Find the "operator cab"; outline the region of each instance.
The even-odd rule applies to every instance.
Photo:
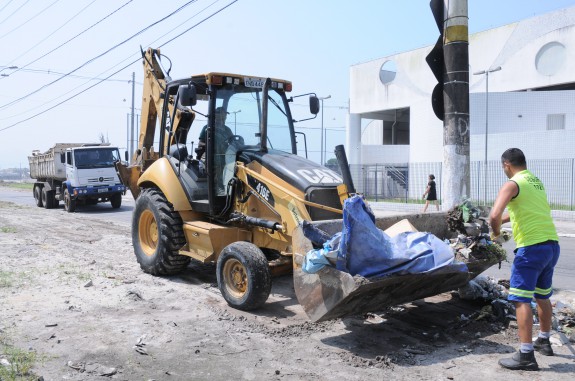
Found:
[[[264,92],[265,79],[218,73],[210,73],[185,80],[174,81],[167,84],[166,93],[174,97],[177,111],[181,120],[175,127],[170,123],[164,123],[173,130],[166,131],[166,136],[173,136],[167,154],[194,210],[215,215],[221,214],[234,190],[234,177],[236,161],[247,162],[252,155],[241,155],[245,151],[260,152],[265,155],[269,150],[298,155],[293,121],[285,91],[291,91],[291,82],[279,80],[271,80]],[[191,156],[186,143],[197,137],[200,142],[196,150],[196,157]],[[197,123],[192,126],[195,112],[206,117],[206,124]],[[310,97],[310,111],[317,113],[317,97]],[[192,115],[185,124],[181,122],[185,113]],[[207,109],[206,115],[199,112],[200,109]],[[169,102],[164,102],[164,108],[168,107]],[[166,109],[167,118],[171,117]]]
[[[167,71],[163,66],[159,49],[150,49],[142,53],[146,78],[143,96],[141,127],[138,140],[138,149],[134,151],[131,164],[116,161],[115,165],[117,173],[136,199],[144,188],[156,186],[170,194],[167,198],[178,204],[177,208],[187,210],[190,203],[194,212],[202,212],[217,219],[225,216],[236,195],[235,188],[245,195],[239,184],[246,184],[250,195],[256,190],[246,183],[244,172],[252,170],[250,158],[281,152],[294,156],[308,154],[305,133],[294,131],[294,122],[288,105],[296,96],[287,97],[286,93],[293,89],[290,81],[222,73],[209,73],[176,80],[170,79],[171,63]],[[319,100],[315,94],[309,93],[298,96],[309,95],[310,111],[314,116],[300,121],[316,118],[319,111]],[[204,128],[201,154],[194,157],[194,143]],[[167,182],[158,182],[158,176],[163,177],[168,163],[173,171],[165,175],[171,179]],[[184,194],[178,189],[168,190],[163,187],[174,185],[174,180],[179,181]],[[302,152],[298,152],[296,133],[304,138]],[[262,155],[241,155],[249,149]],[[245,163],[245,168],[238,173],[238,161]],[[196,116],[202,116],[194,124]],[[152,171],[147,174],[148,169],[153,167]]]

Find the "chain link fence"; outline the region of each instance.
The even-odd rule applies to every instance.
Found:
[[[364,194],[367,199],[374,201],[390,201],[402,203],[424,203],[422,196],[427,186],[429,174],[434,174],[436,183],[438,199],[442,199],[442,162],[433,163],[378,164],[362,165],[351,165],[350,168],[357,191]],[[566,211],[575,211],[575,158],[567,159],[527,160],[527,167],[544,183],[551,208],[555,210]],[[492,205],[501,186],[507,179],[502,169],[500,161],[471,161],[470,166],[470,192],[469,197],[471,201],[478,205]]]

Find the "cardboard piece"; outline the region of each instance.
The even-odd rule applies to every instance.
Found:
[[[404,232],[415,232],[419,231],[406,219],[404,219],[400,221],[391,226],[385,230],[384,231],[388,236],[393,237],[394,237]]]

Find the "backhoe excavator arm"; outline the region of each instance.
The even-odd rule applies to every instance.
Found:
[[[125,185],[129,187],[133,197],[137,198],[140,191],[138,184],[138,180],[144,171],[156,160],[161,156],[154,149],[154,141],[158,119],[162,112],[165,100],[168,100],[168,116],[173,126],[171,135],[166,129],[159,129],[165,134],[162,140],[164,144],[162,152],[164,154],[168,152],[169,147],[177,142],[184,143],[195,114],[187,107],[177,106],[177,94],[168,94],[167,88],[171,78],[163,69],[160,63],[160,50],[148,48],[146,52],[142,51],[144,74],[141,115],[140,130],[137,148],[133,155],[131,164],[127,166],[117,162],[116,168],[119,175]]]

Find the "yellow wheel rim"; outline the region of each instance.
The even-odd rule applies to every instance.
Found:
[[[248,283],[246,270],[242,263],[236,259],[231,258],[225,262],[223,271],[224,279],[226,287],[232,295],[236,298],[241,298],[246,292],[248,287]]]
[[[140,216],[139,221],[138,228],[140,244],[143,251],[147,256],[151,256],[155,253],[158,243],[158,230],[157,223],[155,219],[154,214],[149,210],[144,210]]]

